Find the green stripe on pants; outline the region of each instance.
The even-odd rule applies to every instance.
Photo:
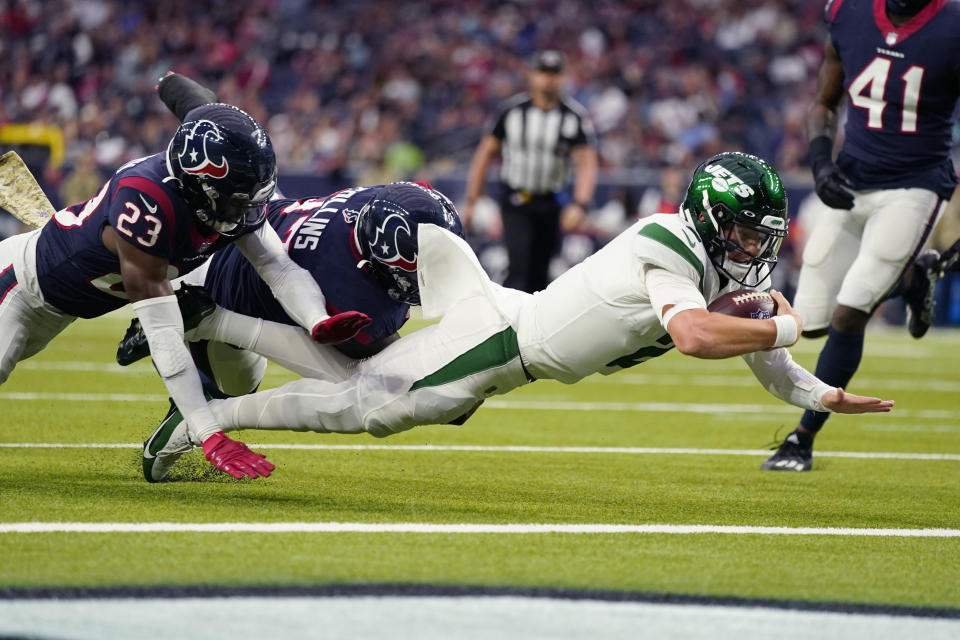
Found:
[[[504,365],[520,355],[516,333],[510,326],[502,331],[492,336],[455,359],[440,369],[415,382],[409,391],[427,387],[438,386],[462,379],[470,375]]]

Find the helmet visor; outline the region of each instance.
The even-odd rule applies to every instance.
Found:
[[[778,251],[786,234],[786,230],[771,229],[758,225],[744,224],[737,221],[726,226],[724,230],[725,247],[728,257],[735,262],[748,263],[756,261],[765,262],[775,262]]]
[[[252,197],[244,193],[236,193],[224,200],[208,185],[204,185],[204,190],[216,205],[212,219],[205,222],[220,234],[228,236],[241,231],[246,228],[257,226],[265,219],[269,201],[275,191],[276,182],[272,178],[268,183],[256,192]]]
[[[266,215],[268,200],[251,201],[245,194],[236,194],[229,198],[222,208],[217,211],[218,220],[213,226],[219,233],[229,233],[241,228],[255,226],[262,222]]]

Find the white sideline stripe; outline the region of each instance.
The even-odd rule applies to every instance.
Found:
[[[113,394],[91,393],[65,393],[43,392],[0,392],[0,400],[41,401],[67,401],[90,402],[167,402],[167,396],[159,394]]]
[[[456,523],[370,523],[348,522],[220,522],[198,523],[148,522],[14,522],[0,524],[0,533],[140,533],[163,532],[202,532],[223,533],[232,532],[281,533],[435,533],[480,534],[533,534],[556,533],[583,534],[673,534],[680,535],[703,534],[764,535],[827,535],[848,536],[960,538],[960,529],[881,529],[877,528],[740,526],[734,525],[618,524],[568,524],[562,523],[540,524],[510,523],[504,524]]]
[[[257,449],[288,450],[316,450],[391,451],[534,453],[549,453],[682,455],[769,456],[772,450],[746,450],[705,448],[598,447],[571,447],[453,445],[336,445],[314,444],[249,444]],[[940,453],[858,452],[828,451],[818,452],[817,457],[875,459],[937,460],[960,461],[960,454]],[[0,443],[0,448],[140,449],[143,445],[138,443],[13,443]]]
[[[94,372],[131,375],[157,375],[152,367],[136,365],[123,367],[115,363],[110,363],[94,361],[27,361],[18,364],[17,369],[36,371],[59,371]],[[146,363],[151,362],[146,359]]]

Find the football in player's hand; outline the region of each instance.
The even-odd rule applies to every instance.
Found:
[[[777,312],[777,305],[770,293],[750,290],[740,290],[727,293],[717,298],[707,306],[709,311],[742,318],[765,319],[775,316]]]

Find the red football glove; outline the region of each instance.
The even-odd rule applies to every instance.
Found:
[[[347,311],[333,316],[316,324],[313,328],[311,334],[313,340],[322,344],[333,344],[343,342],[352,338],[361,330],[372,322],[368,316],[360,312],[354,311]]]
[[[268,477],[275,466],[262,455],[251,450],[242,442],[230,439],[224,432],[220,431],[207,438],[202,444],[207,460],[217,469],[224,472],[237,479],[247,476],[251,478]]]

